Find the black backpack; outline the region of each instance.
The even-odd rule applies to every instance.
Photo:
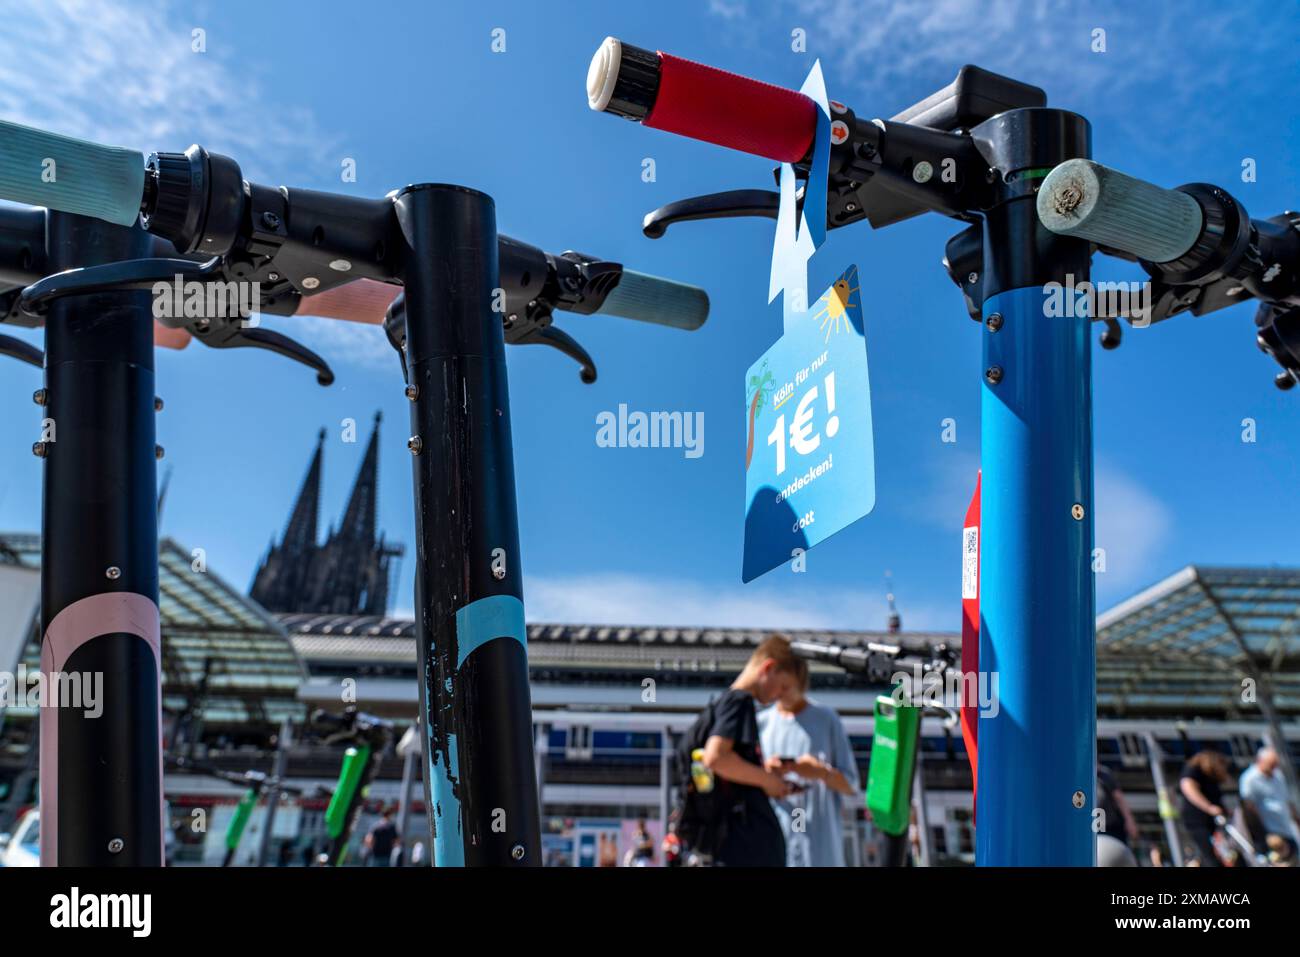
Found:
[[[707,792],[697,790],[691,771],[693,750],[704,748],[715,720],[716,698],[700,714],[679,742],[674,757],[678,796],[674,816],[676,820],[675,831],[684,848],[712,856],[718,852],[725,838],[729,814],[741,798],[736,784],[713,775],[713,789]]]

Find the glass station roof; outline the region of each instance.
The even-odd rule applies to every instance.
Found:
[[[196,571],[194,555],[172,539],[159,542],[160,607],[163,654],[164,709],[182,712],[206,677],[207,692],[203,709],[204,725],[209,728],[253,723],[277,725],[283,717],[300,717],[304,707],[295,697],[305,672],[282,626],[271,616],[211,570]],[[38,534],[0,534],[0,561],[39,567],[40,543]],[[30,669],[39,663],[39,635],[35,627],[23,659]],[[21,715],[21,709],[11,708],[8,714]]]
[[[1300,569],[1188,566],[1099,616],[1097,627],[1099,706],[1104,708],[1103,695],[1108,693],[1112,709],[1142,711],[1161,708],[1161,698],[1177,697],[1193,712],[1208,710],[1255,714],[1259,679],[1264,678],[1279,712],[1300,713]]]

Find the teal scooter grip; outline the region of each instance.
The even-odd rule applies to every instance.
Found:
[[[101,145],[0,120],[0,199],[97,218],[124,226],[134,225],[138,217],[144,189],[145,163],[143,154],[136,151]]]
[[[1055,166],[1042,182],[1035,202],[1041,224],[1052,232],[1081,239],[1130,253],[1148,262],[1163,263],[1179,258],[1196,244],[1203,227],[1203,212],[1196,199],[1184,192],[1165,189],[1086,159],[1074,158]]]
[[[596,312],[688,330],[698,329],[706,321],[709,311],[709,300],[706,292],[698,287],[630,270],[624,269],[618,284],[608,295]]]

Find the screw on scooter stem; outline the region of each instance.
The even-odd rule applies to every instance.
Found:
[[[1200,204],[1186,192],[1162,188],[1086,159],[1070,159],[1055,167],[1043,181],[1036,200],[1040,223],[1056,234],[1084,239],[1103,247],[1119,250],[1151,263],[1164,263],[1179,259],[1195,245],[1202,232],[1204,218]]]
[[[587,78],[588,103],[593,110],[612,113],[655,128],[783,162],[799,162],[809,154],[816,128],[817,105],[804,94],[660,52],[651,52],[608,36],[593,56]]]
[[[145,188],[145,163],[143,153],[131,150],[106,146],[0,120],[0,197],[13,201],[93,217],[124,226],[133,225],[138,217]]]

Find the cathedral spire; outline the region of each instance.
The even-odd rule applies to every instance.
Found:
[[[298,553],[315,546],[318,532],[323,450],[326,432],[322,427],[318,434],[318,442],[283,537],[282,547],[291,552]]]
[[[376,537],[377,515],[377,478],[379,427],[383,413],[376,411],[372,433],[361,466],[359,470],[341,523],[336,534],[339,538],[352,542],[373,543]]]
[[[309,565],[316,551],[322,467],[323,446],[326,433],[323,427],[319,432],[316,448],[281,541],[277,546],[273,540],[270,549],[255,574],[249,596],[269,610],[278,611],[291,609],[303,599]]]
[[[385,542],[377,533],[378,461],[380,414],[376,414],[373,429],[341,523],[328,529],[326,541],[318,543],[319,514],[324,430],[320,433],[317,447],[280,544],[273,543],[256,575],[249,595],[269,610],[279,612],[315,612],[339,614],[382,615],[387,611],[389,578],[403,549]]]

